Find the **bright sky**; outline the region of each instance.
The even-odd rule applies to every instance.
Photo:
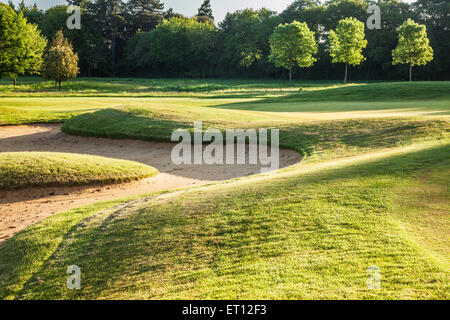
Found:
[[[212,8],[216,21],[221,21],[225,16],[227,12],[231,12],[239,9],[252,8],[257,9],[263,7],[279,12],[284,10],[288,5],[295,0],[211,0]],[[177,12],[187,16],[193,16],[197,11],[203,1],[204,0],[162,0],[166,9],[173,8],[175,12]],[[66,4],[66,0],[25,0],[25,4],[32,4],[37,3],[38,7],[45,9],[57,4]],[[414,0],[402,0],[405,2],[414,2]],[[21,1],[19,0],[13,0],[13,2],[18,3]],[[8,0],[0,0],[6,3]]]

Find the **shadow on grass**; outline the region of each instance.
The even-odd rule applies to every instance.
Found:
[[[393,147],[413,142],[419,139],[436,139],[446,137],[450,131],[448,122],[440,120],[423,120],[419,121],[404,119],[350,119],[342,120],[271,126],[266,128],[280,130],[280,148],[289,149],[299,152],[302,156],[310,156],[316,151],[324,151],[342,148],[355,148],[373,149],[385,147]],[[83,114],[66,121],[62,128],[63,131],[70,134],[121,139],[127,138],[165,142],[170,142],[173,131],[181,129],[193,130],[193,123],[183,119],[163,118],[164,115],[144,109],[125,110],[111,109],[106,109],[95,112]],[[215,128],[216,124],[200,118],[197,121],[203,120],[203,129]],[[223,131],[227,129],[239,129],[222,125],[218,129]],[[255,121],[254,129],[259,129],[260,125]]]
[[[69,134],[117,139],[136,139],[163,142],[170,142],[172,132],[178,129],[192,129],[193,123],[186,122],[182,120],[168,119],[164,119],[161,114],[154,113],[146,109],[131,111],[125,111],[117,109],[105,109],[90,113],[85,113],[67,120],[62,127],[62,131]]]
[[[96,126],[104,129],[101,125],[119,130],[118,133],[108,128],[104,136],[102,131],[93,133],[85,130],[81,131],[84,136],[96,136],[95,138],[66,135],[60,131],[60,125],[49,124],[43,125],[37,125],[27,134],[26,128],[10,132],[6,128],[4,132],[5,138],[0,139],[0,150],[6,152],[23,152],[36,151],[40,152],[94,155],[115,159],[134,161],[148,165],[155,168],[160,172],[172,176],[161,179],[174,182],[176,177],[185,179],[179,179],[178,187],[187,186],[193,183],[220,181],[261,173],[262,164],[248,164],[249,146],[245,146],[246,164],[240,165],[200,165],[188,164],[176,165],[172,160],[172,153],[175,143],[156,143],[151,140],[170,141],[172,131],[183,126],[179,123],[166,120],[151,121],[151,119],[136,116],[116,110],[103,110],[97,112],[97,116],[101,115],[101,119],[97,118]],[[36,189],[23,190],[19,193],[12,191],[6,191],[0,197],[0,204],[19,202],[27,200],[76,192],[85,190],[85,187],[68,184],[60,190],[50,186]],[[290,150],[280,150],[279,165],[281,169],[301,162],[301,156],[297,153]],[[81,116],[83,125],[89,124],[91,120],[86,119],[87,113]],[[102,139],[97,137],[117,138],[115,139]],[[4,175],[8,176],[8,171],[3,170]],[[136,129],[135,133],[130,132],[131,128]],[[107,112],[109,119],[103,118]],[[193,129],[185,125],[186,129]],[[130,140],[130,135],[135,140]],[[236,151],[234,157],[236,163]],[[87,188],[92,187],[91,183]],[[120,127],[125,124],[125,128]]]
[[[320,249],[321,233],[331,241],[343,242],[344,248],[353,242],[352,259],[362,259],[370,246],[365,245],[361,252],[355,249],[362,236],[356,239],[351,235],[360,234],[368,235],[363,230],[372,217],[377,218],[377,210],[383,213],[388,209],[383,195],[390,192],[392,185],[382,181],[387,176],[391,182],[396,180],[392,177],[408,178],[425,168],[439,169],[450,165],[450,147],[446,145],[422,151],[393,156],[380,160],[305,176],[300,175],[276,182],[235,189],[220,197],[208,191],[200,200],[193,194],[181,200],[160,205],[144,200],[128,210],[116,211],[99,226],[89,226],[65,237],[66,241],[26,284],[20,294],[37,298],[99,298],[104,294],[130,294],[143,289],[149,297],[161,297],[179,294],[205,277],[218,277],[229,274],[234,276],[251,271],[242,267],[248,260],[253,263],[262,257],[267,259],[289,255],[289,247],[284,248],[282,244],[292,237],[304,237],[298,250],[310,250],[311,254],[324,256]],[[330,188],[324,190],[334,195],[317,193],[317,197],[328,203],[338,202],[341,210],[336,211],[334,216],[327,217],[330,210],[317,212],[320,224],[315,225],[313,220],[308,223],[309,215],[302,216],[308,229],[283,227],[276,223],[277,219],[295,222],[303,210],[308,210],[308,202],[315,202],[306,193],[331,182]],[[63,287],[67,276],[65,271],[69,263],[79,265],[83,271],[83,289],[77,292],[67,290]],[[382,242],[386,247],[400,245],[391,234],[376,229],[379,233],[377,239],[363,238],[370,242]],[[349,192],[346,188],[334,189],[334,180],[342,181],[346,179],[353,181],[369,181]],[[350,220],[347,225],[341,216],[343,207],[350,208],[355,219],[361,216],[361,221]],[[407,256],[397,256],[396,246],[393,251],[380,258],[388,259],[388,263],[395,264]],[[249,209],[249,199],[267,199],[262,203],[258,200]],[[153,293],[151,284],[152,280],[161,287]],[[328,256],[338,255],[331,246],[327,251]],[[339,222],[344,229],[331,229]],[[339,266],[354,262],[340,261]],[[306,235],[314,234],[318,237],[310,239]],[[283,210],[275,216],[277,207]],[[425,271],[419,268],[407,271]],[[221,262],[221,258],[228,259],[226,263]],[[356,201],[363,194],[363,199]],[[350,195],[356,199],[346,198]],[[376,250],[372,253],[380,255]]]
[[[217,105],[212,108],[243,110],[248,110],[272,112],[332,112],[355,111],[385,110],[410,108],[412,109],[436,111],[440,109],[444,109],[444,114],[450,113],[450,83],[446,82],[418,82],[414,83],[376,83],[368,85],[358,85],[323,88],[319,90],[305,91],[280,97],[263,98],[256,101]]]
[[[82,93],[115,94],[126,93],[145,94],[146,92],[198,93],[207,93],[232,90],[245,91],[250,95],[255,95],[251,91],[259,92],[263,92],[268,89],[278,89],[322,86],[335,85],[334,81],[312,81],[308,82],[300,81],[288,82],[281,80],[247,79],[179,79],[175,78],[169,79],[107,78],[81,78],[63,83],[61,91],[54,87],[54,83],[37,78],[30,77],[19,79],[17,86],[12,86],[10,81],[0,80],[0,92],[11,92],[22,93],[41,92]]]

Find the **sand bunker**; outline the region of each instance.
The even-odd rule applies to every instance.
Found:
[[[228,180],[234,178],[248,176],[260,173],[261,169],[259,165],[187,165],[175,166],[171,160],[171,152],[174,144],[168,143],[161,143],[133,140],[119,140],[73,136],[62,133],[60,129],[61,124],[40,124],[34,125],[0,127],[0,152],[19,152],[28,151],[61,152],[95,155],[119,159],[131,160],[147,164],[159,170],[160,174],[154,177],[131,183],[103,186],[30,188],[17,191],[0,191],[0,241],[4,240],[21,230],[51,215],[61,211],[100,201],[184,187],[201,185],[213,182]],[[280,150],[280,169],[301,162],[301,157],[298,153],[288,150]]]

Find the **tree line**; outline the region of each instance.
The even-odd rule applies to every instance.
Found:
[[[432,80],[448,79],[450,64],[449,2],[444,0],[419,0],[411,4],[396,0],[330,0],[323,2],[316,0],[296,0],[279,14],[264,8],[259,10],[247,9],[228,13],[223,21],[215,24],[209,0],[205,0],[195,17],[188,18],[170,9],[166,10],[160,0],[68,0],[68,5],[80,6],[82,15],[81,30],[70,30],[66,28],[67,6],[54,6],[44,12],[35,5],[27,7],[22,2],[19,6],[9,5],[17,14],[21,13],[30,26],[36,26],[36,32],[40,32],[45,39],[52,39],[59,29],[72,45],[79,58],[80,74],[87,76],[137,76],[148,77],[171,76],[204,77],[286,77],[286,70],[295,77],[305,79],[340,79],[346,71],[345,79],[388,80],[410,78],[413,65],[423,65],[430,60],[430,50],[415,63],[405,63],[405,47],[411,44],[405,34],[421,37],[423,48],[432,47],[433,60],[414,73],[415,79]],[[368,17],[367,7],[371,4],[377,4],[381,10],[381,29],[370,30],[364,25]],[[359,49],[351,53],[339,52],[339,45],[348,33],[365,34],[359,41]],[[284,50],[300,49],[310,53],[287,65],[281,61]],[[288,33],[306,35],[304,39],[297,39],[292,48],[278,48],[276,42]],[[348,22],[352,17],[355,23]]]

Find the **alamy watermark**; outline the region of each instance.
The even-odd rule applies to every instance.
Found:
[[[368,18],[366,25],[369,30],[377,29],[381,29],[381,10],[379,6],[375,5],[369,5],[367,9],[367,13],[372,15]]]
[[[377,266],[369,266],[366,272],[370,275],[367,280],[367,285],[368,289],[373,290],[377,290],[381,289],[381,269]]]
[[[75,265],[72,265],[67,267],[67,274],[71,274],[70,275],[67,279],[66,284],[68,289],[71,290],[80,290],[81,288],[81,268]]]
[[[219,129],[208,129],[203,133],[202,121],[196,121],[194,123],[193,142],[191,131],[184,129],[178,129],[172,133],[171,142],[179,142],[172,150],[171,157],[172,161],[175,165],[190,164],[200,165],[204,164],[209,165],[242,165],[246,164],[255,165],[261,164],[261,173],[278,170],[279,168],[279,129],[270,129],[270,156],[268,145],[268,129],[262,129],[227,129],[224,135]],[[203,143],[209,143],[205,148]]]
[[[67,7],[66,13],[70,15],[67,19],[66,21],[66,25],[69,30],[80,30],[81,28],[81,11],[79,6],[77,6],[71,5]]]
[[[70,16],[66,19],[66,25],[69,30],[81,30],[81,10],[79,6],[71,5],[67,7],[66,13]],[[369,30],[381,29],[381,8],[377,5],[374,4],[367,7],[367,14],[371,14],[367,20],[366,25]]]

